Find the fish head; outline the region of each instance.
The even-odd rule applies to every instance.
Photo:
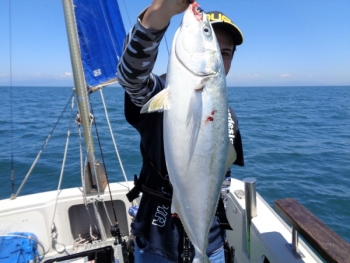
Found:
[[[185,12],[180,26],[175,36],[175,40],[173,43],[173,48],[176,57],[183,67],[184,67],[194,75],[207,78],[212,76],[213,77],[221,71],[224,71],[220,49],[213,29],[206,15],[196,2],[189,5],[188,9]]]

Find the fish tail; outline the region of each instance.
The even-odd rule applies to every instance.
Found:
[[[193,258],[193,263],[210,263],[210,261],[207,255],[205,254],[200,255],[200,257],[197,257],[197,252],[196,255],[194,259]]]

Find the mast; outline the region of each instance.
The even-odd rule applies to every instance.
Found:
[[[91,129],[90,109],[89,104],[89,100],[86,87],[86,83],[84,75],[79,46],[78,39],[78,34],[77,32],[72,0],[62,0],[63,4],[66,25],[71,59],[72,66],[74,79],[74,83],[77,96],[80,118],[81,123],[83,127],[85,143],[87,152],[87,157],[89,166],[92,178],[96,178],[96,164],[94,144]]]

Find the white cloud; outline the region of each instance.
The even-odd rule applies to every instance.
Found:
[[[257,74],[248,74],[244,75],[241,75],[237,76],[237,78],[242,80],[251,79],[255,79],[259,77],[259,75]]]
[[[290,74],[284,73],[285,74],[281,74],[282,79],[283,78],[290,77]]]
[[[0,76],[0,78],[4,77],[8,77],[10,75],[7,73],[1,73]]]
[[[64,74],[59,77],[64,78],[71,78],[72,77],[72,73],[68,72],[65,72]]]

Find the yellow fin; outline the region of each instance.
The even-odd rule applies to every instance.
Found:
[[[230,139],[228,142],[227,156],[226,158],[225,175],[227,171],[236,159],[237,158],[237,154],[233,145],[233,144],[230,143]]]
[[[141,109],[140,113],[148,113],[157,111],[161,112],[169,109],[168,100],[169,90],[168,88],[163,90],[157,94],[146,103]]]

